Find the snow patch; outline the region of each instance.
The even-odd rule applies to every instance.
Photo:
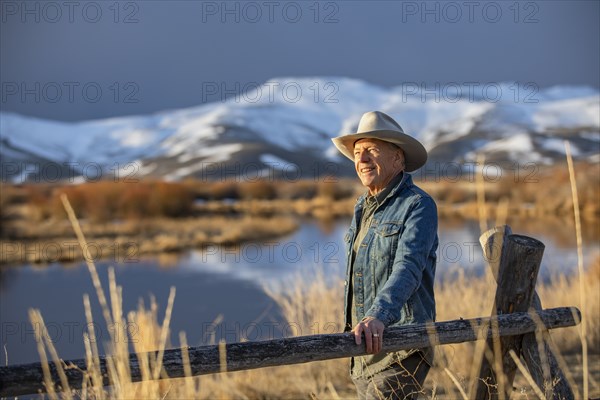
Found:
[[[264,154],[259,157],[261,162],[267,165],[272,169],[288,171],[295,171],[299,168],[296,164],[286,161],[278,157],[271,154]]]
[[[560,154],[566,154],[564,143],[564,140],[556,139],[548,139],[543,142],[541,146],[543,149],[559,153]],[[581,155],[581,152],[578,147],[571,143],[570,145],[571,149],[571,153],[573,157],[577,157]]]

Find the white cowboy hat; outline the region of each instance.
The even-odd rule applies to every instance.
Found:
[[[411,172],[423,166],[427,160],[427,152],[423,145],[416,139],[404,133],[400,125],[385,113],[377,111],[364,113],[361,118],[358,127],[357,132],[340,136],[332,139],[333,142],[340,152],[354,162],[353,150],[355,142],[360,139],[371,138],[382,140],[395,144],[403,150],[405,159],[405,171]]]

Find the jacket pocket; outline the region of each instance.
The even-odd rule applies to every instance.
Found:
[[[398,222],[391,221],[380,223],[374,228],[375,235],[372,247],[372,255],[375,262],[372,264],[373,272],[373,284],[377,292],[385,283],[391,274],[399,238],[401,234],[403,225]]]
[[[381,236],[386,237],[399,235],[402,229],[402,223],[398,222],[382,222],[376,227],[375,232]]]
[[[378,243],[376,251],[379,252],[375,255],[378,257],[382,257],[385,261],[390,263],[389,267],[391,273],[391,264],[393,264],[394,256],[397,249],[399,238],[403,229],[402,223],[396,222],[385,222],[380,224],[376,227],[375,231]]]

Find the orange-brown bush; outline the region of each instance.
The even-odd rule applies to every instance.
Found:
[[[185,183],[186,186],[191,189],[194,194],[197,198],[209,199],[213,200],[234,199],[239,198],[239,184],[232,180],[214,182],[198,181],[189,179]]]
[[[244,182],[240,183],[238,189],[241,197],[245,199],[271,199],[275,198],[276,194],[276,190],[275,188],[276,182],[270,182],[263,180],[252,181]]]
[[[94,221],[107,221],[116,217],[118,212],[118,206],[119,200],[123,193],[127,191],[128,186],[124,186],[124,184],[104,181],[81,185],[78,188],[83,191],[85,202],[84,209],[85,215]]]
[[[256,199],[262,200],[283,199],[289,200],[310,199],[321,197],[338,200],[353,196],[356,192],[358,181],[354,179],[327,177],[319,180],[303,179],[294,181],[261,179],[242,181],[231,180],[210,182],[188,179],[182,184],[194,193],[195,197],[210,200],[237,199],[251,200]]]
[[[30,197],[29,203],[32,207],[51,210],[50,214],[58,218],[64,218],[64,212],[60,198],[60,194],[66,194],[77,214],[96,222],[103,222],[118,218],[136,218],[161,216],[168,217],[177,217],[189,215],[192,211],[194,198],[190,189],[183,184],[158,181],[143,181],[132,183],[102,181],[58,188],[44,201],[33,202],[34,197]]]
[[[0,182],[0,204],[3,206],[14,205],[26,201],[28,195],[27,193],[27,189],[20,186],[6,183]]]
[[[327,177],[318,182],[317,189],[318,198],[319,197],[327,198],[333,200],[340,200],[352,196],[355,192],[356,185],[350,181],[346,179],[342,179],[334,177]]]
[[[162,181],[153,184],[153,191],[150,196],[149,200],[150,206],[150,212],[152,215],[174,217],[189,215],[192,211],[194,198],[190,192],[184,185],[175,183],[169,183]]]
[[[281,199],[293,200],[302,199],[310,199],[316,197],[317,191],[316,182],[313,180],[298,180],[300,181],[290,182],[286,181],[280,182],[277,186],[277,197]]]
[[[34,186],[28,186],[24,188],[25,197],[29,203],[33,206],[30,211],[29,216],[31,219],[37,222],[45,219],[49,217],[51,213],[50,210],[46,205],[51,194],[51,188],[46,185],[38,185]]]
[[[121,196],[118,201],[118,207],[120,216],[126,218],[140,218],[151,215],[150,205],[149,201],[151,194],[151,187],[148,185],[133,185],[126,191]]]
[[[485,198],[486,202],[496,204],[503,200],[507,200],[512,212],[526,211],[531,216],[556,215],[571,215],[573,208],[568,170],[564,164],[550,167],[536,168],[537,169],[521,167],[521,171],[504,170],[501,177],[484,177]],[[442,205],[447,205],[463,203],[475,203],[477,199],[477,180],[474,174],[465,174],[462,180],[438,178],[416,182],[428,192]],[[600,176],[600,164],[578,163],[575,167],[580,206],[583,218],[600,218],[600,188],[598,184],[598,176]]]

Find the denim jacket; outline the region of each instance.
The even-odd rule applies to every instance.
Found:
[[[361,244],[352,265],[352,247],[357,231],[357,221],[361,220],[366,194],[359,198],[355,207],[353,219],[345,240],[347,251],[347,265],[345,295],[345,317],[346,331],[350,330],[351,313],[348,282],[353,282],[353,298],[356,303],[356,312],[359,320],[367,316],[372,316],[382,321],[386,327],[426,322],[435,320],[434,278],[436,266],[436,252],[438,245],[437,227],[438,223],[436,203],[428,194],[413,184],[412,177],[405,172],[402,180],[388,195],[374,212],[372,222]]]

